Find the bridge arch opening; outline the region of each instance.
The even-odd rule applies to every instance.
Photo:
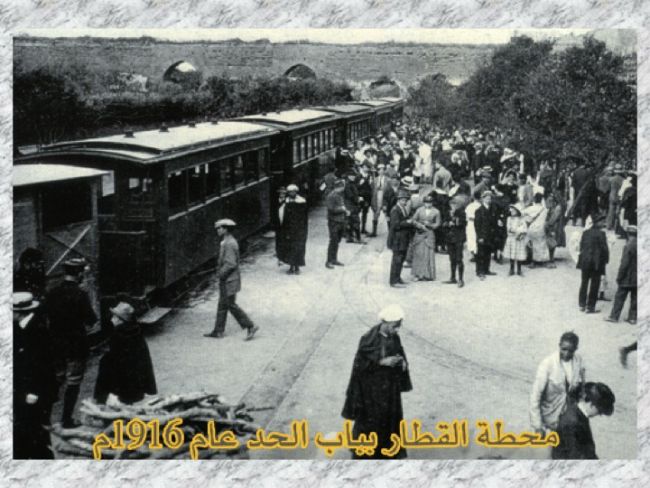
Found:
[[[290,78],[304,79],[317,78],[315,71],[306,65],[300,63],[290,67],[283,75]]]

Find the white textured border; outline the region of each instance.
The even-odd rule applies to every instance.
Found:
[[[96,480],[103,484],[125,487],[140,485],[160,487],[201,484],[240,485],[261,487],[346,486],[484,486],[519,487],[529,483],[535,486],[559,486],[576,485],[598,487],[647,485],[650,473],[650,366],[648,359],[648,310],[650,303],[646,284],[650,261],[648,254],[648,207],[650,192],[639,192],[641,212],[640,259],[641,274],[640,313],[641,324],[638,397],[639,460],[598,462],[471,461],[335,462],[309,461],[179,462],[88,462],[82,461],[16,462],[11,460],[11,328],[9,303],[12,264],[11,211],[11,98],[11,33],[33,28],[125,28],[342,27],[407,28],[411,27],[516,28],[534,27],[579,28],[609,27],[638,29],[639,162],[642,189],[650,188],[648,177],[650,121],[650,32],[641,29],[650,25],[650,1],[644,0],[493,0],[424,1],[420,0],[96,0],[14,0],[0,4],[0,101],[0,283],[0,446],[0,473],[13,486],[86,486]]]

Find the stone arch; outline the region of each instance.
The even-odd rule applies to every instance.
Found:
[[[180,73],[189,73],[198,71],[191,63],[185,60],[181,60],[175,62],[169,66],[166,70],[163,75],[163,79],[167,81],[175,81],[175,77]]]
[[[298,78],[302,79],[315,78],[317,77],[315,71],[307,65],[299,63],[290,67],[289,69],[285,71],[284,76],[292,78]]]

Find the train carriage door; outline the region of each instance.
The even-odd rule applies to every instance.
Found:
[[[84,258],[88,264],[88,271],[85,277],[85,287],[88,291],[95,311],[99,314],[99,298],[97,290],[97,282],[99,246],[97,220],[98,179],[94,180],[77,180],[45,186],[40,190],[40,204],[42,236],[40,246],[44,254],[46,277],[48,281],[63,278],[63,262],[72,258]]]

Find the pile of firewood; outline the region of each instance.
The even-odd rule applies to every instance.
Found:
[[[112,398],[105,404],[98,404],[90,399],[83,400],[80,409],[82,413],[82,423],[78,428],[64,429],[58,423],[51,428],[53,447],[58,457],[93,458],[93,444],[97,436],[103,433],[112,441],[115,437],[115,426],[114,421],[122,419],[125,426],[130,420],[137,418],[145,422],[158,421],[162,432],[166,424],[174,419],[183,419],[178,428],[184,432],[184,444],[176,449],[171,449],[164,445],[159,449],[150,449],[151,429],[147,429],[147,441],[140,447],[134,450],[106,448],[101,450],[101,459],[190,459],[190,443],[196,434],[201,433],[208,436],[208,423],[213,420],[217,435],[223,431],[232,431],[239,442],[238,449],[199,449],[199,459],[210,459],[215,458],[234,459],[247,457],[246,441],[254,436],[259,427],[254,424],[249,412],[268,408],[246,408],[245,404],[233,405],[226,404],[218,394],[192,393],[192,394],[148,397],[138,403],[124,404]],[[132,440],[124,428],[123,438],[126,445]]]

